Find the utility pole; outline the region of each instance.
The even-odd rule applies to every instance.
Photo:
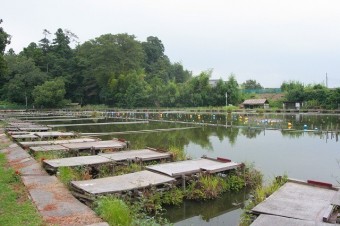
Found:
[[[225,97],[226,95],[226,108],[228,106],[228,102],[227,99],[228,95],[226,91]]]
[[[326,88],[328,88],[328,80],[327,71],[326,74]]]

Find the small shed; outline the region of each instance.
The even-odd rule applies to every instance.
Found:
[[[249,99],[245,100],[242,104],[244,107],[244,108],[248,109],[261,108],[267,108],[269,107],[269,103],[267,99]]]
[[[300,109],[303,105],[303,103],[301,102],[296,101],[298,102],[286,101],[284,102],[283,103],[283,109],[293,109],[300,110]]]

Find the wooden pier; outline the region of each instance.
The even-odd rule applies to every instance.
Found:
[[[82,151],[89,150],[93,152],[93,151],[106,150],[121,150],[126,148],[127,146],[127,142],[125,141],[121,141],[117,139],[112,139],[114,140],[98,141],[81,142],[71,143],[63,143],[50,145],[34,146],[30,147],[31,152],[40,152],[57,151],[55,150],[62,151]]]
[[[199,159],[182,161],[169,163],[159,164],[151,166],[147,166],[146,169],[156,172],[160,173],[176,178],[181,177],[184,175],[190,175],[202,172],[213,173],[221,172],[233,169],[235,169],[241,165],[239,163],[231,162],[225,162],[204,158]]]
[[[57,124],[47,125],[52,128],[60,127],[64,127],[81,126],[93,126],[110,125],[118,125],[135,124],[146,124],[150,122],[148,121],[133,121],[129,122],[113,122],[95,123],[90,123],[72,124]]]
[[[278,190],[261,203],[256,206],[251,210],[254,215],[261,215],[253,222],[252,226],[265,225],[334,225],[337,214],[336,208],[339,207],[340,198],[339,190],[333,187],[329,184],[318,182],[309,181],[309,183],[298,181],[290,181],[286,183]]]
[[[64,132],[53,131],[49,132],[32,132],[21,134],[17,134],[17,135],[12,133],[11,136],[14,140],[39,140],[48,139],[63,138],[67,138],[76,137],[76,134],[71,132]]]
[[[225,160],[215,160],[207,158],[203,158],[195,160],[187,160],[179,162],[160,164],[151,166],[147,166],[145,170],[138,172],[122,175],[104,178],[81,181],[72,181],[71,186],[73,190],[73,194],[81,200],[85,202],[91,202],[95,196],[100,195],[117,194],[124,194],[133,191],[135,195],[139,195],[138,191],[147,187],[156,186],[158,187],[155,189],[167,189],[173,186],[186,183],[186,178],[201,173],[213,173],[224,172],[235,169],[241,165],[237,163]],[[98,158],[98,161],[104,161],[104,159]],[[106,155],[99,155],[102,157]],[[110,155],[114,157],[114,154]]]
[[[30,141],[22,142],[18,142],[20,146],[24,147],[25,148],[37,146],[55,145],[58,144],[75,143],[92,142],[99,141],[99,139],[93,138],[78,138],[76,139],[56,140],[37,141]]]
[[[82,194],[86,197],[87,196],[94,196],[111,194],[118,193],[124,193],[138,189],[145,188],[153,186],[163,186],[175,182],[175,179],[168,176],[163,175],[145,170],[138,172],[116,176],[97,179],[81,181],[72,181],[71,184],[72,188],[77,191],[76,196]]]
[[[142,162],[154,160],[171,159],[171,153],[159,152],[154,150],[148,149],[142,149],[140,150],[133,150],[123,151],[105,154],[106,153],[99,153],[98,155],[84,156],[65,158],[48,160],[44,160],[43,163],[44,168],[49,172],[56,172],[59,167],[65,167],[86,166],[96,166],[110,163],[113,165],[120,162],[125,162],[129,161],[138,162]]]

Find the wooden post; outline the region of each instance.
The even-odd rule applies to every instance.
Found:
[[[182,174],[182,187],[184,192],[186,189],[186,181],[185,176],[186,175]]]

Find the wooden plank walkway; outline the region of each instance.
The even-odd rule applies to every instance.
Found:
[[[270,215],[262,214],[260,216],[256,218],[256,220],[250,225],[253,226],[267,226],[271,225],[280,226],[330,226],[335,224],[326,223],[322,222],[317,222],[313,221],[296,219],[283,217]]]
[[[43,146],[39,146],[29,147],[31,148],[29,149],[35,153],[36,152],[41,152],[58,151],[68,151],[69,149],[61,145],[47,145]]]
[[[104,141],[87,142],[81,143],[74,143],[62,144],[62,145],[70,150],[84,150],[93,149],[97,150],[110,149],[122,149],[126,148],[127,144],[125,142],[117,140],[108,140]]]
[[[127,147],[127,143],[122,141],[116,140],[108,140],[104,141],[92,141],[86,142],[68,143],[64,143],[49,145],[38,146],[34,146],[30,147],[30,150],[34,152],[40,152],[57,151],[55,150],[62,151],[68,151],[73,150],[77,151],[90,150],[97,150],[112,149],[114,150],[119,149],[124,149]]]
[[[135,150],[123,151],[107,154],[101,154],[89,156],[84,156],[65,158],[46,160],[43,161],[43,166],[50,171],[56,171],[60,167],[65,167],[86,166],[92,166],[109,163],[113,163],[118,162],[131,160],[134,161],[145,161],[165,159],[171,157],[171,154],[167,153],[163,153],[155,151],[148,149],[143,149],[139,150]]]
[[[33,134],[41,138],[49,138],[66,137],[75,137],[75,134],[72,132],[64,132],[54,131],[50,132],[37,132]]]
[[[198,173],[204,171],[206,171],[210,173],[222,172],[223,171],[234,169],[240,166],[240,164],[239,163],[231,162],[222,162],[214,160],[202,158],[201,159],[181,161],[180,162],[176,162],[160,164],[155,165],[151,166],[147,166],[146,169],[173,177],[179,177],[183,175],[188,175]]]
[[[150,122],[148,121],[135,121],[131,122],[114,122],[96,123],[90,123],[72,124],[58,124],[46,125],[53,128],[60,127],[64,127],[81,126],[88,126],[92,125],[96,126],[105,125],[117,125],[134,124],[146,124]]]
[[[274,215],[282,217],[291,218],[316,222],[320,223],[323,222],[323,216],[326,210],[328,209],[337,193],[337,191],[331,189],[314,186],[307,184],[292,182],[288,182],[275,192],[264,201],[253,208],[252,212],[256,214],[265,214]]]
[[[25,147],[42,146],[58,144],[74,143],[91,142],[99,141],[98,139],[94,138],[77,138],[79,139],[74,139],[56,140],[38,141],[31,141],[17,142],[21,145],[19,146]]]
[[[73,121],[90,120],[99,120],[106,119],[102,117],[94,118],[89,118],[85,117],[87,118],[56,118],[50,119],[52,118],[46,119],[39,119],[31,120],[27,120],[25,121],[36,122],[51,122],[68,121]]]
[[[111,177],[81,181],[72,181],[71,186],[77,190],[90,195],[101,195],[110,194],[129,191],[131,190],[140,189],[152,186],[162,185],[162,184],[175,182],[175,179],[167,176],[145,170],[138,172],[127,174]]]
[[[116,162],[123,161],[131,160],[136,161],[147,161],[154,160],[167,159],[171,157],[170,153],[163,152],[159,152],[149,149],[140,149],[140,150],[120,151],[121,152],[110,153],[106,153],[98,154],[101,156],[109,159]]]

